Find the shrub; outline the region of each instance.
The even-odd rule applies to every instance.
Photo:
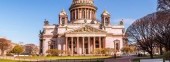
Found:
[[[127,54],[132,53],[133,52],[133,48],[128,46],[126,46],[122,48],[121,51]]]
[[[167,60],[169,60],[170,58],[170,51],[168,51],[167,53],[166,51],[163,55],[163,58]]]
[[[96,48],[93,53],[97,55],[99,54],[106,55],[111,55],[112,52],[113,54],[114,50],[113,48]]]
[[[13,54],[11,53],[7,53],[6,56],[13,56]]]
[[[59,56],[60,52],[61,53],[63,52],[61,50],[53,49],[49,49],[48,51],[47,49],[47,53],[50,55],[47,56]]]
[[[100,54],[101,53],[101,49],[100,48],[96,48],[94,51],[94,54]]]
[[[106,54],[108,55],[112,55],[112,53],[115,53],[115,49],[113,48],[106,48]]]

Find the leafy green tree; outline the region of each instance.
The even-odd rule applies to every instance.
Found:
[[[24,52],[24,48],[20,45],[16,45],[12,50],[11,53],[17,54],[18,55]]]

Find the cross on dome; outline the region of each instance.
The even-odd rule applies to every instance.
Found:
[[[105,11],[101,14],[104,15],[110,15],[108,11],[107,10],[103,10]]]
[[[73,0],[72,4],[93,4],[95,2],[92,0]]]
[[[59,15],[67,15],[66,11],[63,9],[60,13]]]

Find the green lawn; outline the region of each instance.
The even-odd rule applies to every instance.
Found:
[[[18,57],[16,58],[29,59],[42,59],[51,60],[64,59],[97,59],[106,58],[110,58],[112,56],[68,56],[54,57],[48,57],[36,56],[32,56],[34,57],[28,56],[30,57]]]
[[[0,59],[0,62],[18,62],[18,61],[5,59]]]
[[[71,59],[83,60],[88,61],[89,59],[92,60],[99,61],[97,60],[102,60],[104,58],[109,58],[112,56],[68,56],[54,57],[50,57],[36,56],[31,56],[33,57],[29,56],[27,57],[17,57],[14,59],[18,59],[16,58],[20,59],[24,60],[22,59],[33,60],[65,60],[63,59],[68,60],[66,59],[70,60],[68,59],[72,60]],[[20,62],[18,61],[5,59],[0,59],[0,62]],[[22,62],[24,62],[23,60]],[[25,62],[26,62],[26,61],[25,60]]]

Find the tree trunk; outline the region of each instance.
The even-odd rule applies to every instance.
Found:
[[[163,55],[162,45],[160,45],[160,55]]]
[[[19,58],[19,54],[18,52],[18,56]]]
[[[168,51],[166,52],[170,51],[170,44],[168,47]]]
[[[4,56],[4,50],[1,50],[1,56]]]
[[[153,48],[151,47],[150,49],[152,50],[148,53],[150,54],[150,58],[153,59]]]
[[[151,52],[149,52],[151,60],[152,58],[153,60],[153,53]]]
[[[144,56],[146,56],[145,51],[144,52]]]

